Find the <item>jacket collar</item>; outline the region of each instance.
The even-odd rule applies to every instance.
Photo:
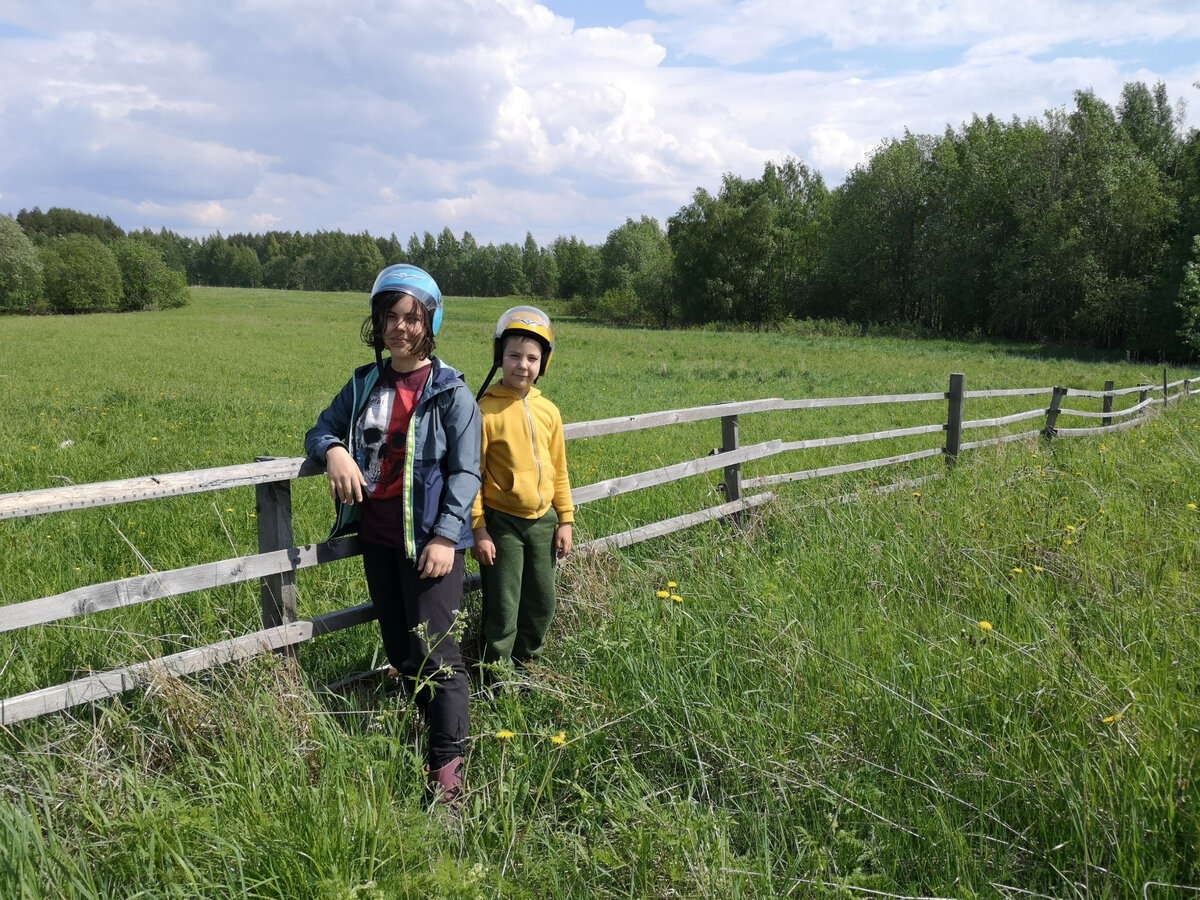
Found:
[[[489,387],[483,396],[494,396],[501,399],[520,400],[522,396],[520,393],[505,386],[501,382],[496,382]],[[532,400],[541,396],[541,392],[534,384],[529,390],[525,396],[525,400]]]

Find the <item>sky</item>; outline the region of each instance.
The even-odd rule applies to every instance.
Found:
[[[0,0],[0,213],[61,206],[109,217],[125,230],[165,228],[194,237],[242,232],[338,230],[380,236],[469,231],[480,244],[522,243],[528,232],[544,247],[560,235],[599,244],[628,218],[654,217],[662,226],[702,188],[715,194],[725,173],[756,179],[767,162],[798,158],[834,188],[887,139],[958,129],[975,115],[1027,120],[1073,105],[1074,92],[1087,88],[1114,107],[1126,82],[1165,83],[1185,133],[1200,123],[1200,2],[1193,0],[532,0],[4,0]]]

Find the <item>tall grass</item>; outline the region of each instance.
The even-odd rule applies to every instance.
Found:
[[[319,687],[381,661],[374,628],[359,628],[307,644],[296,660],[262,659],[27,723],[0,735],[0,895],[7,897],[715,897],[842,896],[1077,897],[1192,896],[1200,881],[1197,547],[1200,536],[1200,404],[1191,399],[1135,429],[1094,438],[1014,443],[966,455],[951,476],[892,493],[872,493],[872,479],[934,473],[938,466],[785,486],[736,533],[717,523],[613,553],[572,557],[564,568],[548,667],[528,673],[520,687],[474,703],[467,817],[454,824],[424,808],[416,719],[400,691],[372,681],[333,695]],[[4,492],[301,454],[302,434],[365,350],[353,340],[363,298],[199,290],[191,307],[167,313],[1,321],[0,408],[11,435],[0,476]],[[565,319],[546,389],[570,421],[762,396],[823,396],[941,390],[950,371],[967,372],[969,388],[1158,381],[1162,373],[1113,362],[1058,359],[1035,347],[604,329]],[[0,602],[16,602],[96,581],[255,551],[253,494],[239,491],[2,523]],[[32,629],[0,640],[0,693],[4,696],[255,627],[257,590],[243,585]],[[693,457],[720,442],[713,424],[571,443],[576,484]],[[580,540],[714,501],[716,476],[581,509]],[[478,385],[488,365],[490,327],[506,301],[451,301],[438,351]],[[864,410],[743,419],[743,441],[872,430],[895,411]],[[356,560],[302,573],[301,613],[311,615],[365,598]],[[328,499],[318,478],[296,483],[297,540],[320,540],[328,523]],[[937,421],[944,411],[923,409],[913,421]]]

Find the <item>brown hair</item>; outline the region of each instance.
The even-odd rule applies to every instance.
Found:
[[[402,296],[412,296],[400,291],[384,291],[371,298],[371,313],[364,321],[361,328],[360,337],[364,343],[381,353],[385,346],[383,339],[387,313]],[[432,316],[427,306],[414,297],[414,304],[420,312],[424,333],[424,337],[417,349],[417,355],[421,358],[428,358],[432,355],[436,345],[432,331]]]

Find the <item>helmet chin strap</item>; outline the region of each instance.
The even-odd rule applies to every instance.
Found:
[[[494,363],[490,371],[479,390],[475,398],[477,403],[478,403],[483,394],[490,384],[495,374],[499,367],[499,363]]]

